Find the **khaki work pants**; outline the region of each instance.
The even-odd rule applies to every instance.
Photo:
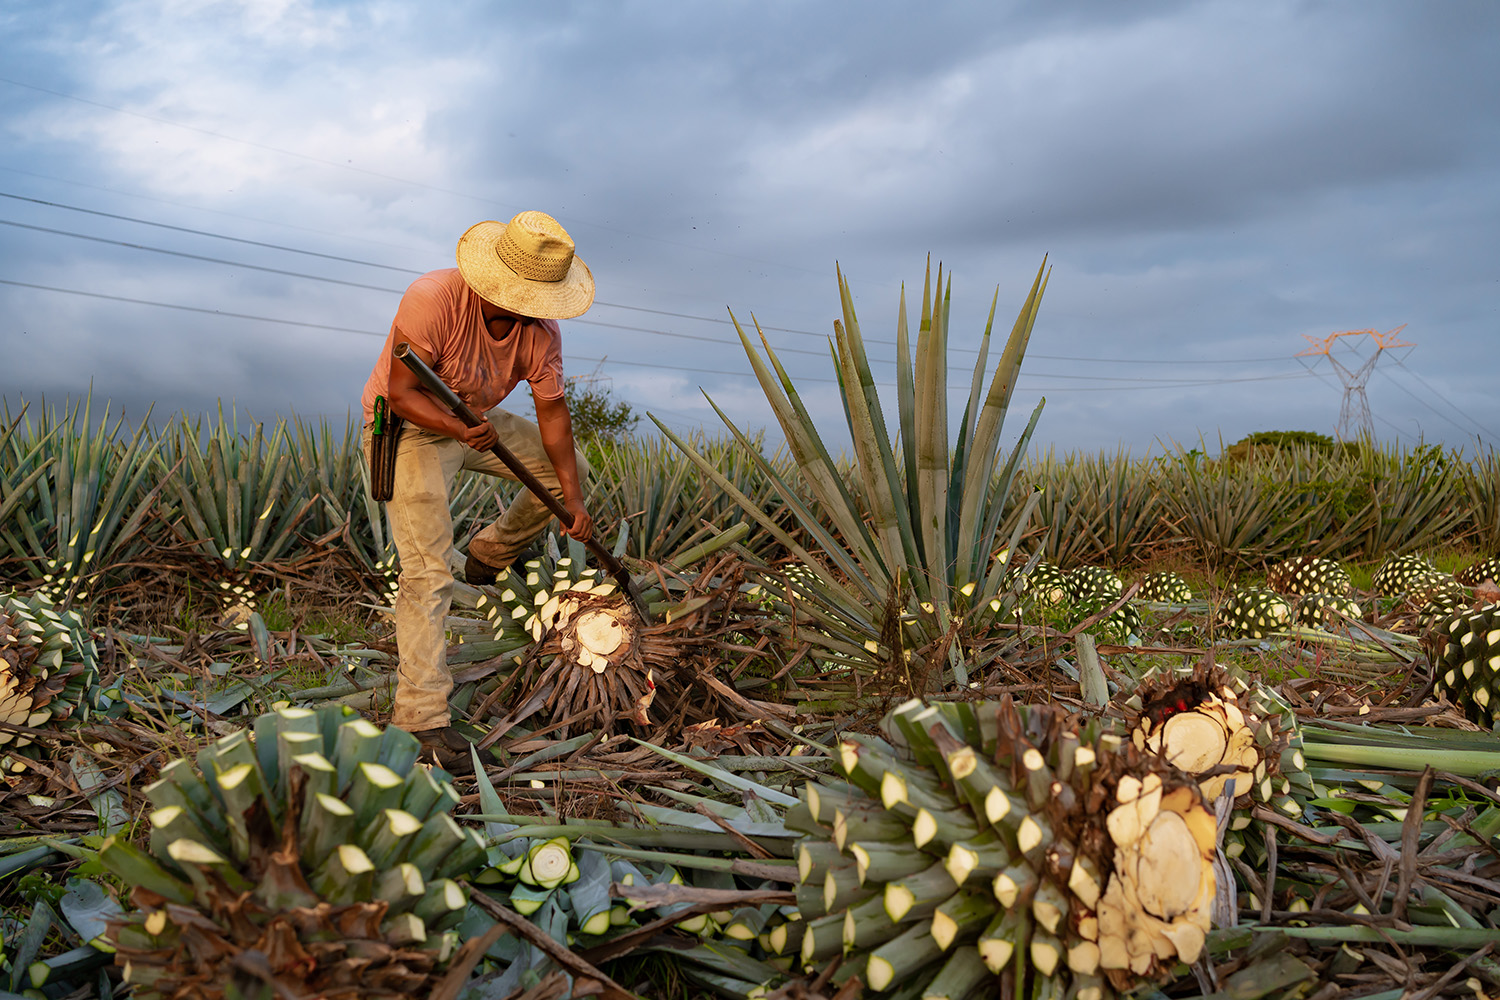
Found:
[[[455,571],[461,571],[462,561],[455,544],[449,497],[453,481],[461,468],[514,480],[515,476],[493,453],[477,451],[452,438],[406,423],[399,441],[392,496],[386,505],[387,519],[401,565],[394,611],[399,665],[391,724],[411,732],[450,725],[449,698],[454,684],[447,664],[445,620],[450,610]],[[498,520],[478,531],[468,549],[483,562],[503,568],[509,565],[544,528],[553,514],[524,487]],[[499,440],[561,501],[561,488],[535,423],[497,407],[485,414],[498,433]],[[582,453],[575,451],[580,481],[586,481],[590,469]],[[368,455],[371,434],[366,427],[364,444]]]

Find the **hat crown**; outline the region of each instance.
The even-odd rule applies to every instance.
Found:
[[[562,226],[550,215],[537,211],[526,211],[517,214],[505,227],[495,244],[495,252],[501,261],[519,276],[530,280],[552,282],[561,281],[567,276],[572,265],[575,251],[574,241]]]
[[[588,310],[594,295],[594,281],[587,265],[576,255],[574,241],[556,219],[540,211],[523,211],[506,223],[490,220],[473,224],[459,239],[455,255],[460,272],[472,291],[490,303],[527,317],[561,319],[577,316]]]

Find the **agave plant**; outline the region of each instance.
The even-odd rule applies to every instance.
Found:
[[[162,485],[148,486],[161,440],[150,435],[144,418],[127,441],[122,433],[125,418],[118,416],[111,425],[109,410],[95,424],[91,396],[59,414],[49,409],[33,424],[23,411],[12,419],[7,410],[0,432],[0,482],[6,489],[0,500],[0,551],[12,557],[33,576],[42,578],[49,591],[82,599],[89,584],[116,561],[127,558],[144,542],[144,529]]]
[[[1121,447],[1112,456],[1104,453],[1092,456],[1072,452],[1060,457],[1051,449],[1022,464],[1017,476],[1043,492],[1032,525],[1047,530],[1041,547],[1044,558],[1060,566],[1074,566],[1093,560],[1119,565],[1156,544],[1172,541],[1171,532],[1161,515],[1165,502],[1153,485],[1147,461],[1134,459]],[[1024,508],[1013,500],[1004,525],[1012,527]]]
[[[214,580],[227,604],[255,605],[254,585],[249,572],[252,564],[270,561],[284,556],[298,540],[297,529],[318,500],[309,475],[295,468],[285,423],[278,423],[267,436],[264,425],[256,422],[248,435],[239,430],[238,414],[232,411],[227,421],[221,405],[216,422],[206,428],[183,417],[170,435],[164,435],[164,479],[185,531],[201,554],[216,568]]]
[[[735,326],[759,382],[776,415],[813,503],[763,457],[758,460],[815,551],[800,543],[688,442],[651,418],[742,510],[795,555],[808,572],[789,588],[817,628],[799,627],[799,634],[844,661],[899,665],[915,650],[945,646],[954,682],[966,683],[973,656],[991,626],[1012,604],[1005,586],[1009,560],[992,558],[1004,546],[999,525],[1015,468],[1042,408],[1040,403],[1003,468],[1000,459],[1000,433],[1047,280],[1044,259],[986,389],[985,383],[997,292],[983,333],[956,444],[950,446],[947,387],[951,279],[945,289],[941,265],[934,285],[929,269],[913,358],[903,289],[897,324],[898,435],[891,435],[870,368],[848,282],[838,273],[843,319],[835,322],[833,353],[846,419],[855,454],[854,487],[846,484],[798,391],[758,326],[764,358],[736,319]],[[734,436],[755,455],[749,437],[715,406]]]
[[[600,516],[629,525],[624,556],[680,566],[679,555],[717,534],[715,526],[738,517],[736,503],[701,477],[695,465],[670,443],[659,438],[618,441],[593,459],[591,506]],[[688,437],[691,444],[761,508],[774,512],[781,506],[771,483],[736,440],[724,436],[710,438],[700,432]],[[740,544],[763,558],[775,554],[775,541],[757,530]],[[786,456],[779,454],[770,461],[785,477],[790,471]],[[760,452],[760,434],[752,438],[755,452]]]

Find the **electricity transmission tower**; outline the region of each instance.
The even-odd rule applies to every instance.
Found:
[[[1349,441],[1361,436],[1373,439],[1373,423],[1365,385],[1384,351],[1403,347],[1410,348],[1416,345],[1397,339],[1397,335],[1405,328],[1405,324],[1383,334],[1372,329],[1334,333],[1324,338],[1304,337],[1311,346],[1295,357],[1314,357],[1313,363],[1303,362],[1310,370],[1316,367],[1318,357],[1326,357],[1339,377],[1344,389],[1337,432],[1338,439]],[[1335,346],[1344,346],[1359,362],[1353,367],[1346,366],[1333,353]],[[1374,342],[1374,350],[1366,358],[1354,341],[1341,338],[1366,338],[1366,343]]]

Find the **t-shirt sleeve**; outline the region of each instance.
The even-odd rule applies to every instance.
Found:
[[[533,356],[533,362],[526,376],[534,398],[546,400],[554,400],[564,397],[564,373],[561,352],[561,337],[559,328],[554,321],[544,321],[540,326],[546,334],[540,338]]]
[[[441,375],[451,374],[443,371],[444,353],[451,326],[451,311],[440,286],[435,282],[422,278],[411,284],[401,299],[393,324],[397,333],[397,342],[404,340],[425,351],[434,358],[434,369]]]

